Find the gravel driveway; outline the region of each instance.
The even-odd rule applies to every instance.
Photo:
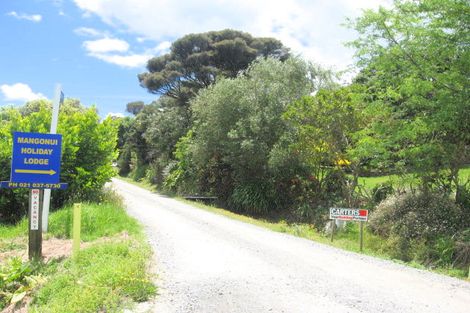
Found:
[[[154,312],[202,312],[207,313],[250,312],[381,312],[470,313],[470,283],[400,265],[395,263],[341,250],[285,234],[278,233],[211,213],[150,192],[117,179],[113,181],[114,187],[124,198],[129,213],[143,223],[154,251],[160,294],[153,308]]]

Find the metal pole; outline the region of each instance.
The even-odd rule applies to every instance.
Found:
[[[36,259],[40,259],[42,256],[42,235],[41,226],[42,222],[41,215],[42,207],[41,203],[42,197],[42,191],[38,189],[30,189],[29,206],[29,219],[28,230],[29,238],[28,255],[30,260]]]
[[[62,96],[61,85],[57,83],[56,87],[53,105],[52,117],[50,130],[50,134],[56,134],[57,130],[58,121],[58,117],[60,104],[63,99]],[[48,218],[50,206],[51,189],[45,189],[44,192],[43,210],[42,217],[42,231],[47,233],[48,227]]]

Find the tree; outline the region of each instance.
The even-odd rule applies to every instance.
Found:
[[[126,111],[134,115],[136,115],[140,112],[141,112],[145,105],[143,101],[133,101],[135,102],[131,102],[126,105]]]
[[[369,107],[377,113],[371,120],[357,149],[362,149],[361,143],[368,144],[375,141],[377,151],[387,151],[389,164],[393,164],[396,169],[416,173],[421,177],[424,186],[430,186],[442,177],[443,170],[447,171],[445,185],[449,191],[451,185],[458,186],[458,173],[460,168],[470,160],[470,107],[469,103],[470,51],[467,46],[470,41],[470,3],[465,0],[422,0],[418,1],[396,0],[392,9],[381,8],[377,11],[366,11],[364,15],[350,24],[359,32],[359,38],[350,44],[357,49],[356,54],[361,72],[356,81],[366,86]]]
[[[201,91],[191,104],[195,120],[192,135],[184,138],[184,142],[179,145],[187,154],[180,156],[180,161],[185,163],[186,169],[195,175],[202,191],[211,192],[235,209],[256,213],[274,209],[288,192],[278,181],[287,178],[278,172],[280,179],[275,178],[276,170],[270,167],[269,160],[273,149],[286,130],[286,124],[282,118],[288,104],[320,87],[318,83],[327,75],[318,68],[298,58],[289,58],[284,62],[271,58],[256,60],[244,74],[232,79],[222,79],[210,87]],[[188,154],[192,161],[188,163]],[[186,177],[179,172],[179,177]],[[192,170],[187,168],[193,166]]]
[[[193,97],[199,89],[207,87],[216,81],[216,77],[234,77],[242,70],[246,69],[250,63],[258,57],[275,56],[284,60],[288,55],[288,49],[284,47],[280,41],[272,38],[254,38],[250,34],[234,30],[226,29],[226,30],[187,35],[177,40],[172,44],[170,53],[150,59],[147,65],[148,72],[138,75],[141,86],[145,88],[152,93],[163,95],[177,99],[180,105],[187,105],[189,99]]]
[[[320,198],[333,202],[347,200],[344,204],[351,207],[355,205],[352,198],[353,192],[357,185],[360,172],[359,160],[349,152],[355,145],[355,135],[360,130],[363,123],[362,118],[362,113],[358,105],[358,86],[352,85],[346,87],[321,90],[313,96],[305,96],[289,105],[283,116],[290,127],[290,136],[294,138],[288,148],[289,152],[297,155],[308,168],[309,178],[305,183],[309,185],[310,191],[316,196],[311,196],[311,201],[316,201]],[[339,200],[333,198],[331,187],[335,187]],[[353,179],[347,179],[345,173],[352,173]],[[336,186],[329,186],[333,176]]]

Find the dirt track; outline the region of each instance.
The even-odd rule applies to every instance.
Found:
[[[288,235],[278,233],[213,214],[152,193],[130,184],[114,179],[114,187],[124,198],[129,212],[144,224],[155,252],[155,261],[159,276],[160,294],[153,309],[156,312],[237,312],[375,312],[459,313],[469,312],[470,302],[470,283],[400,265],[395,263],[340,250]]]

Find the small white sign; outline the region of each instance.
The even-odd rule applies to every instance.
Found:
[[[40,190],[38,189],[32,189],[31,194],[32,194],[31,199],[31,222],[30,229],[33,230],[39,230],[39,226],[40,210],[39,211],[40,205]]]
[[[330,219],[334,219],[350,221],[368,221],[368,210],[363,209],[345,208],[330,208]]]

